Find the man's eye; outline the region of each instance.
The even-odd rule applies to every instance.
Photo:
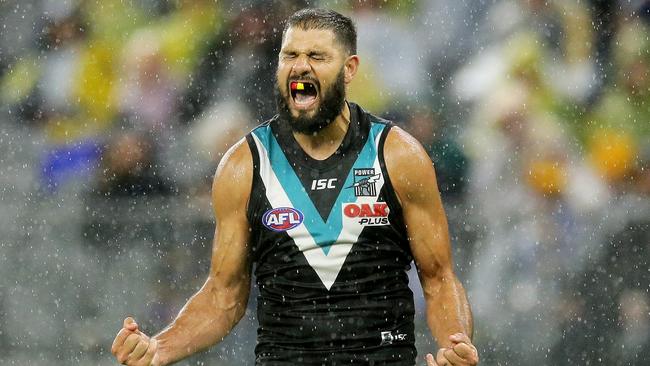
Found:
[[[310,55],[310,58],[316,60],[323,60],[325,59],[323,55],[317,54],[314,54]]]

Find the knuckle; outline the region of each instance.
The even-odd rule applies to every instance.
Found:
[[[120,357],[121,353],[123,353],[123,347],[119,346],[115,346],[114,350],[112,352],[115,357],[118,358]]]
[[[135,334],[131,334],[127,337],[127,341],[133,342],[137,342],[140,338],[140,336],[134,333]]]
[[[456,361],[460,358],[455,352],[453,349],[448,349],[443,355],[446,361]]]
[[[146,357],[153,357],[153,356],[156,352],[156,347],[152,344],[151,343],[145,354]]]
[[[135,361],[141,358],[145,353],[147,349],[147,345],[146,342],[141,341],[138,345],[129,356],[129,360],[131,360]]]
[[[129,354],[128,350],[121,350],[119,354],[117,356],[118,361],[123,364],[128,361]]]
[[[128,364],[132,364],[135,360],[133,359],[134,357],[133,353],[129,353],[131,354],[127,355],[126,359],[126,363]]]
[[[141,359],[140,358],[138,365],[147,366],[149,366],[151,363],[152,359],[153,358],[148,355]]]
[[[152,346],[150,342],[148,340],[143,346],[139,353],[141,357],[146,354],[146,353],[151,347]]]
[[[455,351],[460,354],[467,354],[471,353],[471,348],[465,344],[460,344],[454,347],[454,351]]]

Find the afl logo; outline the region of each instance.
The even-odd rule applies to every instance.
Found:
[[[280,207],[269,210],[263,215],[262,220],[263,223],[267,228],[277,232],[287,231],[300,225],[303,221],[304,217],[302,213],[296,209],[289,207]]]

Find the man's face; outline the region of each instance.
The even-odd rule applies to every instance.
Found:
[[[287,30],[280,50],[278,66],[276,75],[278,112],[291,123],[291,127],[295,132],[312,134],[327,126],[339,115],[342,109],[345,97],[345,66],[346,56],[342,48],[336,42],[336,38],[333,32],[329,30],[306,30],[292,27]]]

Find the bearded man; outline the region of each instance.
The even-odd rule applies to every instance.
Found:
[[[426,355],[426,365],[477,365],[478,353],[471,341],[472,317],[465,293],[452,268],[447,222],[438,191],[434,168],[425,150],[415,139],[390,122],[371,115],[356,104],[346,101],[346,87],[354,78],[360,63],[356,50],[356,28],[350,19],[331,10],[305,9],[293,14],[285,24],[276,77],[278,114],[249,133],[224,156],[215,174],[212,198],[217,223],[210,273],[204,285],[189,301],[168,327],[152,338],[141,332],[132,318],[126,318],[111,348],[118,361],[127,365],[168,365],[221,341],[245,314],[253,268],[259,290],[256,365],[416,365],[413,295],[408,286],[407,271],[414,260],[425,293],[428,324],[440,347],[435,357]]]

